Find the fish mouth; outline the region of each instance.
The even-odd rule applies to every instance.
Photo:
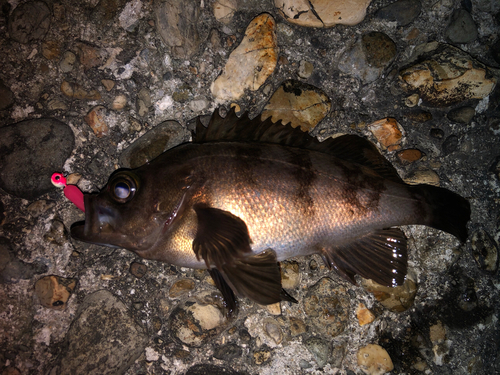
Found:
[[[118,213],[111,207],[100,203],[96,194],[84,194],[85,217],[85,221],[75,222],[70,229],[71,237],[78,241],[111,247],[122,247],[132,249],[136,248],[131,240],[130,235],[122,234],[116,224]]]

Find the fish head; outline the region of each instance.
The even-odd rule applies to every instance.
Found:
[[[155,183],[154,172],[139,168],[135,170],[118,170],[111,175],[105,187],[98,194],[88,194],[84,195],[85,213],[85,221],[76,223],[71,228],[71,235],[74,239],[90,243],[113,247],[121,247],[135,252],[139,254],[151,248],[168,229],[176,218],[183,201],[183,188],[177,189],[167,183],[162,185]]]

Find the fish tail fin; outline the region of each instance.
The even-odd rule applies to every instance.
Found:
[[[418,185],[413,187],[426,203],[427,207],[425,217],[424,224],[451,234],[457,237],[460,241],[465,242],[468,236],[467,231],[467,224],[470,219],[471,211],[468,200],[453,192],[444,188],[427,185]]]

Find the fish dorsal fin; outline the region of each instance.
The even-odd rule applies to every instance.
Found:
[[[270,117],[262,122],[260,116],[250,119],[247,112],[240,117],[236,116],[235,109],[231,108],[225,118],[221,117],[218,110],[214,112],[206,128],[198,118],[194,143],[221,142],[255,142],[279,144],[285,146],[301,148],[329,154],[346,161],[359,164],[374,170],[383,177],[398,182],[402,182],[396,170],[380,153],[372,143],[365,139],[356,135],[345,135],[334,138],[329,138],[322,142],[302,131],[299,127],[294,128],[289,124],[283,125],[281,120],[273,123]]]

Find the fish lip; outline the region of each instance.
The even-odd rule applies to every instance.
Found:
[[[91,194],[85,194],[84,197],[85,219],[86,220],[73,223],[70,230],[71,237],[77,240],[85,242],[90,242],[88,233],[90,229],[90,224],[93,213],[93,206],[90,201],[91,201]]]

